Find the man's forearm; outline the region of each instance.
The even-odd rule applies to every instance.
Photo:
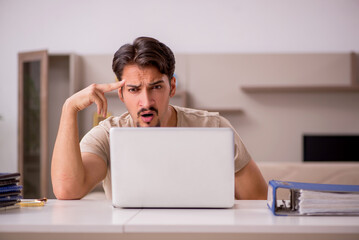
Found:
[[[51,173],[53,186],[53,190],[57,198],[64,199],[68,199],[81,198],[83,194],[81,193],[84,191],[83,186],[85,179],[85,172],[81,157],[79,142],[77,118],[77,111],[69,107],[67,102],[65,102],[62,111],[58,133],[53,151]]]

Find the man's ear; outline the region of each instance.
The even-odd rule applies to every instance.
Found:
[[[116,91],[118,91],[118,95],[121,101],[124,102],[123,93],[123,92],[122,88],[120,88]]]
[[[174,77],[173,76],[170,82],[170,97],[173,97],[175,95],[176,89],[176,78]]]

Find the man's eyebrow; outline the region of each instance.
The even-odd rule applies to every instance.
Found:
[[[136,85],[126,84],[126,87],[135,88],[139,88],[141,85],[142,84]]]
[[[162,83],[165,81],[163,80],[158,80],[158,81],[151,83],[149,83],[149,86],[152,86],[157,84]]]

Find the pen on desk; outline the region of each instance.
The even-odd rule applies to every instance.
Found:
[[[22,200],[18,203],[16,204],[19,205],[21,207],[37,207],[44,206],[47,201],[47,198],[43,198],[41,199],[34,199],[28,200],[24,199]]]

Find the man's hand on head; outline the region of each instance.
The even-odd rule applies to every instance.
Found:
[[[96,103],[97,107],[97,113],[105,118],[107,114],[107,100],[104,94],[111,91],[115,90],[120,89],[124,86],[125,80],[117,81],[113,83],[101,84],[92,84],[86,88],[76,93],[66,100],[65,105],[68,110],[77,112],[82,110],[86,108],[92,104],[92,103]]]

